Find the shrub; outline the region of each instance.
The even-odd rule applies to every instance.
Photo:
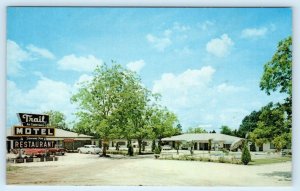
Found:
[[[128,148],[128,154],[129,156],[133,156],[133,151],[134,153],[132,145],[130,144]]]
[[[156,144],[154,139],[152,142],[152,152],[154,152],[156,147]]]
[[[225,163],[225,158],[223,157],[219,157],[218,161],[221,163]]]
[[[247,142],[245,142],[243,148],[242,153],[241,160],[244,165],[247,165],[251,160],[251,155],[247,145]]]
[[[160,154],[161,152],[162,151],[158,148],[160,147],[155,147],[154,154]]]
[[[221,151],[226,155],[230,154],[229,153],[229,150],[225,149],[226,148],[221,148]]]

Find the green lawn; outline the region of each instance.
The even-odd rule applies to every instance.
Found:
[[[255,159],[253,160],[248,164],[253,165],[257,165],[266,164],[277,163],[291,161],[292,159],[292,157],[280,157],[278,158],[273,158],[259,159]]]
[[[20,167],[15,166],[7,165],[6,171],[9,172],[14,172],[19,170],[20,169],[22,168]]]

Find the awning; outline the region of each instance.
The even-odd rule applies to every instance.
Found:
[[[237,148],[241,145],[242,145],[244,139],[240,138],[242,139],[238,139],[231,144],[230,149],[231,151]]]

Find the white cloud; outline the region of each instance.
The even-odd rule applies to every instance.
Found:
[[[126,65],[129,70],[139,73],[141,69],[145,66],[145,64],[144,60],[136,60],[138,61],[134,61],[130,62]]]
[[[190,27],[179,23],[177,22],[176,21],[173,25],[173,30],[180,31],[180,32],[184,32],[190,30]]]
[[[23,69],[22,64],[24,62],[36,60],[41,58],[54,59],[56,59],[55,58],[54,54],[47,50],[48,49],[39,48],[34,45],[28,45],[25,50],[19,45],[15,42],[11,40],[7,40],[7,67],[8,75],[19,75]]]
[[[22,70],[23,68],[21,64],[22,62],[26,61],[31,60],[30,54],[21,48],[16,42],[9,40],[7,40],[7,67],[8,75],[15,75],[19,74]]]
[[[218,120],[220,124],[229,126],[231,128],[238,128],[237,124],[240,124],[244,117],[250,113],[249,111],[242,108],[227,108],[229,109],[221,110],[221,111],[217,119]]]
[[[177,22],[175,22],[172,24],[174,25],[169,28],[163,31],[161,35],[147,34],[146,37],[147,41],[157,50],[161,52],[163,52],[167,47],[171,46],[174,42],[176,43],[179,41],[185,40],[189,36],[185,34],[190,28],[189,26],[181,24]]]
[[[247,88],[232,85],[227,83],[215,84],[214,77],[216,74],[216,70],[210,66],[205,66],[199,69],[189,69],[179,74],[167,73],[162,74],[159,80],[154,81],[152,92],[159,93],[162,95],[161,104],[166,106],[178,115],[180,122],[183,126],[185,128],[193,126],[195,127],[199,124],[209,124],[213,125],[205,128],[208,130],[216,130],[222,125],[227,125],[236,128],[246,111],[240,105],[240,110],[232,109],[225,110],[222,108],[231,108],[235,107],[237,103],[244,102],[242,95],[246,93]]]
[[[75,108],[70,102],[71,93],[72,87],[64,82],[56,81],[43,77],[36,82],[38,83],[34,87],[28,90],[22,90],[18,88],[16,84],[12,81],[7,80],[8,102],[7,100],[8,105],[7,109],[9,122],[14,120],[16,117],[16,113],[21,112],[26,112],[39,113],[44,112],[50,110],[55,110],[60,111],[66,115],[69,120],[72,113]]]
[[[203,31],[205,31],[209,29],[210,27],[214,26],[215,23],[211,21],[208,20],[206,21],[205,22],[198,25]]]
[[[234,43],[231,39],[227,34],[223,34],[220,38],[216,38],[211,40],[206,44],[206,48],[207,52],[208,52],[218,57],[223,57],[227,56],[230,52],[231,47],[235,44]]]
[[[228,85],[227,83],[223,83],[217,86],[217,92],[220,93],[234,93],[242,91],[246,91],[247,89],[244,87],[239,87],[231,85]]]
[[[208,86],[212,79],[213,74],[215,73],[215,69],[210,66],[206,66],[199,69],[189,69],[180,74],[176,75],[172,73],[164,73],[159,80],[154,81],[154,84],[152,89],[154,93],[160,93],[162,96],[162,104],[165,105],[174,111],[182,112],[191,108],[195,107],[194,103],[200,103],[204,101],[204,99],[199,99],[201,96],[200,92],[205,92],[205,94],[210,93],[206,91]]]
[[[93,71],[96,67],[98,64],[99,66],[103,64],[103,61],[99,59],[92,55],[89,55],[86,57],[77,56],[73,54],[70,55],[64,56],[63,58],[58,61],[58,63],[59,69],[64,70],[72,70],[80,72],[89,72]]]
[[[164,36],[160,37],[157,37],[151,34],[148,34],[146,37],[148,41],[153,47],[159,51],[163,52],[166,48],[172,44],[172,42],[169,36],[170,35],[170,31],[165,31],[165,32]]]
[[[49,59],[55,59],[55,57],[53,53],[46,49],[40,48],[35,46],[31,44],[26,47],[32,54],[37,54],[39,56]]]
[[[67,84],[61,81],[57,81],[47,78],[40,72],[35,72],[35,75],[39,76],[40,78],[35,85],[31,88],[27,90],[22,90],[18,87],[16,83],[10,80],[7,80],[7,119],[9,125],[15,125],[17,122],[16,113],[21,112],[35,113],[39,113],[44,112],[50,110],[56,110],[61,112],[65,115],[68,122],[74,121],[75,117],[73,114],[76,108],[76,104],[71,104],[70,100],[72,95],[77,92],[82,82],[92,81],[92,76],[85,74],[81,75],[78,79],[74,84]]]
[[[260,27],[262,28],[248,28],[243,30],[241,36],[243,38],[254,38],[261,37],[266,35],[268,31],[268,28],[264,27]]]
[[[184,48],[180,49],[175,49],[174,52],[179,55],[182,56],[184,56],[192,54],[193,51],[188,47],[186,45]]]
[[[174,92],[179,92],[183,93],[189,91],[190,89],[197,88],[205,87],[207,83],[209,83],[215,71],[215,69],[210,66],[205,66],[198,70],[193,70],[189,69],[178,75],[177,75],[170,73],[164,73],[161,77],[161,79],[154,82],[153,90],[155,93]]]

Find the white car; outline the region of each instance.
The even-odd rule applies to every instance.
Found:
[[[171,150],[173,148],[169,145],[163,145],[162,148],[162,150]]]
[[[94,145],[84,145],[84,147],[80,147],[77,149],[79,153],[85,153],[92,154],[90,153],[95,154],[99,154],[101,151],[102,150],[98,147]]]

